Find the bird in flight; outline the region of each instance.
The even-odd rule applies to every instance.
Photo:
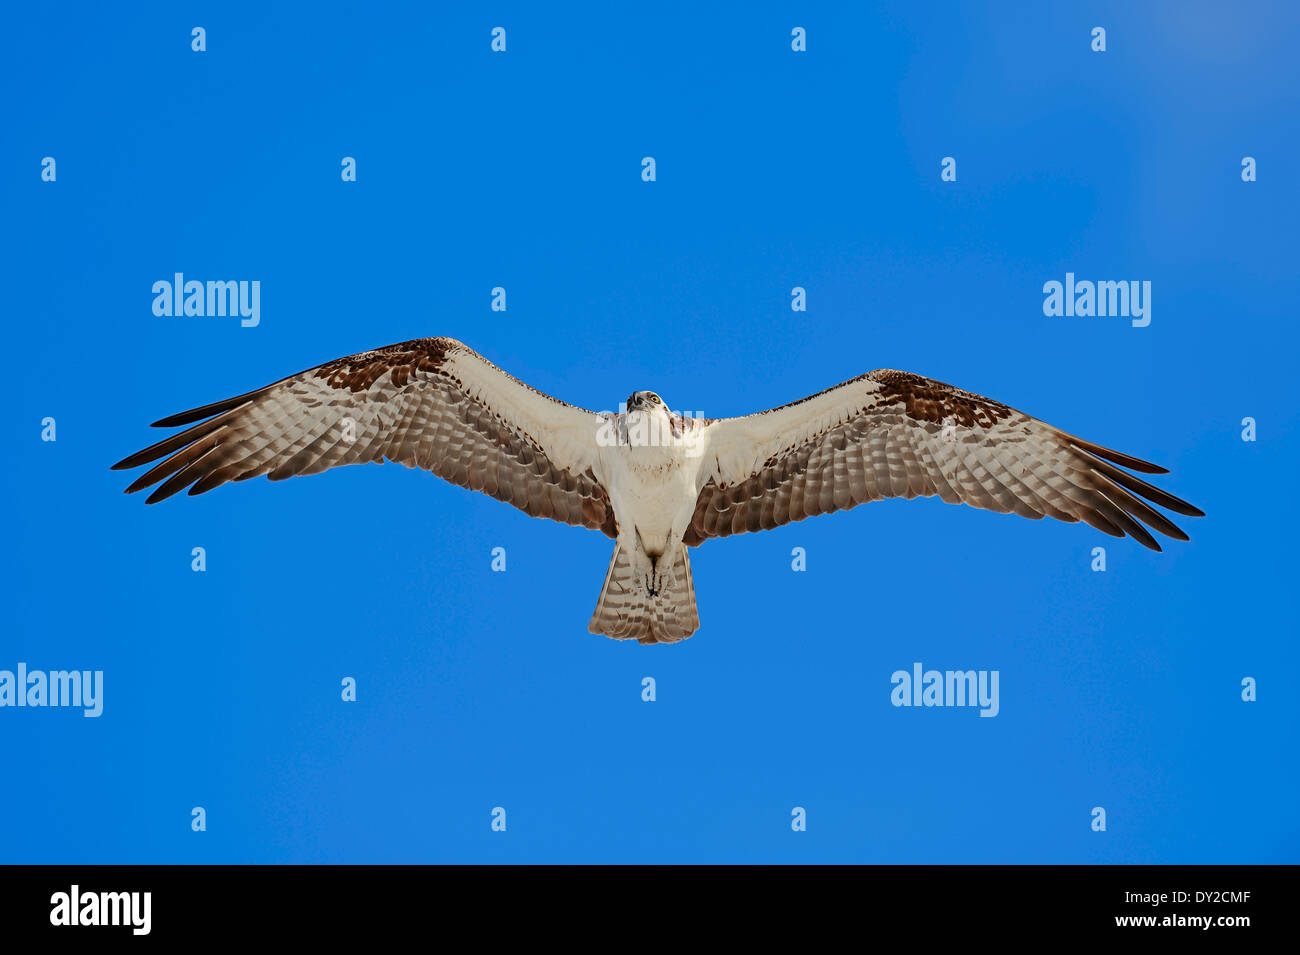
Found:
[[[427,337],[337,359],[250,392],[162,419],[153,426],[185,428],[112,466],[127,470],[158,461],[127,488],[127,494],[159,484],[146,500],[152,504],[185,489],[192,495],[264,474],[274,481],[349,464],[390,461],[426,469],[454,484],[491,495],[529,514],[600,531],[616,543],[589,630],[615,638],[669,644],[690,637],[699,627],[688,549],[713,538],[767,529],[884,498],[932,496],[1002,513],[1086,523],[1113,537],[1131,536],[1149,549],[1161,550],[1148,528],[1183,542],[1188,536],[1151,503],[1185,516],[1204,516],[1199,509],[1129,473],[1167,474],[1160,466],[1080,439],[994,400],[916,374],[878,369],[793,403],[744,417],[705,419],[674,414],[656,393],[636,390],[619,413],[596,413],[562,402],[514,378],[456,339]]]

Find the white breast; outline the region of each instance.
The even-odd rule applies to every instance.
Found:
[[[605,482],[620,530],[620,539],[635,544],[638,533],[643,544],[650,551],[662,553],[683,534],[693,513],[699,490],[698,479],[702,458],[682,444],[666,446],[631,447],[624,445],[601,448],[601,462]]]

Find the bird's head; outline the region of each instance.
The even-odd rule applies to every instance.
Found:
[[[644,411],[651,412],[662,411],[666,414],[670,411],[657,393],[646,391],[635,391],[627,398],[626,405],[628,412],[637,411]]]

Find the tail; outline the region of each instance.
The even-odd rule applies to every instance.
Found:
[[[643,644],[678,642],[691,636],[700,627],[687,546],[679,543],[672,559],[667,555],[660,557],[652,571],[650,558],[619,543],[615,547],[602,592],[589,626],[589,631],[620,640],[634,638]]]

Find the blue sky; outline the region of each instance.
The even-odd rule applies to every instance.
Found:
[[[0,179],[10,360],[0,668],[103,670],[104,712],[0,707],[2,862],[1297,862],[1294,569],[1296,444],[1297,12],[1286,4],[758,5],[741,8],[495,5],[481,12],[422,5],[153,4],[13,9],[0,43],[6,103]],[[159,437],[149,422],[344,354],[424,335],[454,335],[536,388],[599,410],[644,387],[705,416],[731,416],[785,403],[876,367],[904,368],[990,395],[1072,432],[1172,468],[1158,483],[1207,511],[1160,555],[1078,525],[1028,521],[930,501],[893,501],[705,545],[692,553],[702,630],[679,646],[641,648],[586,633],[612,546],[602,535],[542,521],[399,465],[348,468],[277,484],[256,480],[148,507],[108,465]],[[151,285],[179,271],[192,278],[260,280],[261,322],[153,315]],[[1000,712],[891,706],[892,672],[924,666],[1000,672]],[[1152,282],[1152,322],[1044,316],[1042,286],[1066,276]],[[507,52],[489,50],[492,27],[506,27]],[[942,157],[957,159],[957,182],[940,181]],[[357,182],[340,181],[343,156],[357,159]],[[807,289],[807,312],[790,310],[792,287]],[[1090,50],[1092,27],[1107,28],[1107,51]],[[1107,571],[1090,570],[1093,547],[1107,547]],[[1258,181],[1242,182],[1242,157],[1257,159]],[[507,289],[507,312],[489,309],[494,286]],[[790,50],[794,26],[807,29],[807,52]],[[342,678],[357,680],[357,702],[340,700]],[[507,832],[490,831],[495,806],[507,809]],[[1258,680],[1258,701],[1240,699],[1244,677]],[[206,52],[191,51],[192,27],[206,28]],[[656,158],[656,182],[641,181],[642,157]],[[507,548],[507,572],[490,571],[496,546]],[[806,809],[807,831],[791,831],[792,807]],[[194,806],[207,810],[207,831],[190,830]]]

